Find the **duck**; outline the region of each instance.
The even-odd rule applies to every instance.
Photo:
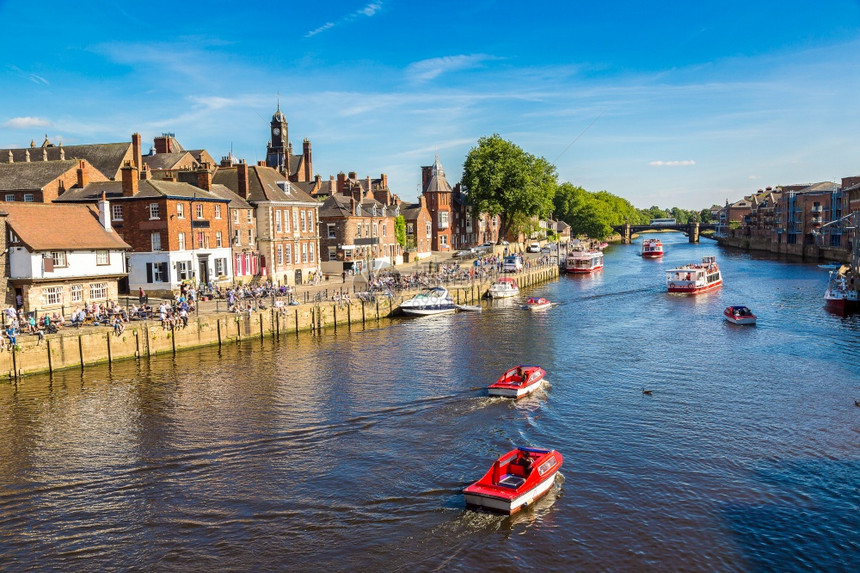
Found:
[[[860,407],[860,400],[855,400],[854,402],[855,406]]]
[[[645,395],[652,395],[652,390],[650,390],[646,389],[643,385],[642,390],[642,394]]]

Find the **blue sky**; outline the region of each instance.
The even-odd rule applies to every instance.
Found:
[[[127,141],[138,131],[149,144],[161,132],[173,132],[186,149],[205,148],[218,159],[229,152],[252,163],[265,157],[269,121],[279,96],[295,149],[308,137],[313,144],[314,170],[325,178],[341,171],[356,171],[360,177],[388,173],[391,190],[409,201],[417,197],[421,165],[429,165],[437,152],[452,184],[459,180],[464,158],[480,137],[495,133],[556,164],[560,180],[625,197],[636,206],[699,208],[737,199],[764,186],[833,180],[860,173],[860,33],[860,6],[857,1],[795,2],[585,2],[573,0],[555,2],[367,0],[299,3],[205,3],[29,2],[0,0],[0,147],[22,147],[45,137],[67,144]]]

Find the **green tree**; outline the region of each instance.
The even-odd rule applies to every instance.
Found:
[[[398,244],[402,247],[406,247],[407,242],[406,227],[406,223],[404,215],[398,215],[395,220],[394,226],[394,230],[395,238]]]
[[[496,134],[479,139],[477,146],[471,149],[465,160],[461,185],[468,198],[469,205],[473,213],[485,212],[493,216],[498,215],[500,220],[499,238],[503,238],[511,231],[522,231],[523,219],[543,218],[549,216],[553,209],[553,199],[557,185],[555,167],[544,158],[529,154],[516,145]]]

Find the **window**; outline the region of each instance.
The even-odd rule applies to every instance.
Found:
[[[386,237],[386,225],[383,223],[381,227],[382,229],[382,237]]]
[[[178,280],[186,280],[191,278],[190,271],[191,261],[177,261],[176,264],[177,276]]]
[[[227,258],[214,258],[215,268],[215,274],[218,276],[225,276],[226,274],[227,262]]]
[[[108,250],[96,250],[96,265],[110,265],[110,254]]]
[[[179,232],[177,236],[178,240],[178,250],[185,250],[186,248],[186,240],[185,233],[183,232]]]
[[[28,193],[24,194],[24,201],[27,202],[34,202],[34,194],[33,194]]]
[[[407,223],[406,228],[406,234],[410,236],[414,234],[414,227],[413,223]]]
[[[428,238],[432,238],[432,223],[428,221],[426,224],[426,237]]]
[[[312,233],[314,232],[314,212],[313,210],[309,210],[307,215],[308,219],[308,231]]]
[[[160,232],[151,232],[151,251],[161,251],[161,237]]]
[[[184,219],[185,218],[184,211],[184,204],[182,203],[177,203],[176,206],[177,217],[180,219]]]
[[[91,283],[89,288],[91,300],[100,300],[107,299],[107,283]]]
[[[52,287],[42,287],[42,302],[43,306],[51,306],[60,305],[62,302],[62,286],[56,286]]]
[[[275,213],[275,229],[278,233],[282,232],[282,217],[281,219],[282,214],[280,210],[276,210]]]
[[[214,214],[214,218],[217,219],[221,219],[222,217],[222,206],[221,204],[217,204],[215,205]]]
[[[284,244],[285,256],[285,260],[288,265],[291,263],[292,259],[292,255],[291,246],[290,244],[286,244],[285,246]]]
[[[254,242],[254,233],[253,229],[249,229],[248,232],[248,242],[249,246],[253,246]]]
[[[301,226],[301,230],[303,233],[308,231],[307,230],[306,217],[306,213],[302,210],[301,212],[300,210]]]
[[[438,213],[438,224],[440,229],[444,229],[448,228],[449,224],[449,213],[446,211],[442,211]]]
[[[292,213],[293,215],[293,229],[296,231],[300,230],[299,229],[299,217],[298,210],[294,209]]]
[[[337,238],[336,237],[336,224],[332,224],[331,223],[327,224],[327,234],[328,238],[333,239]]]
[[[220,231],[216,231],[216,248],[220,248],[223,247],[222,236],[222,232]]]
[[[356,234],[356,238],[361,238],[362,236],[362,225],[360,221],[357,226]]]
[[[195,203],[196,214],[196,218],[199,219],[203,219],[203,204],[199,203],[197,203],[196,205]]]
[[[196,237],[196,248],[205,248],[204,242],[205,240],[205,233],[202,231],[198,231]]]
[[[239,224],[239,218],[240,216],[239,209],[234,209],[233,212],[233,223],[235,224]]]
[[[70,303],[79,303],[83,302],[83,289],[82,285],[70,285]]]
[[[315,262],[314,245],[315,244],[311,243],[309,245],[309,260],[311,263]]]
[[[295,258],[295,263],[298,264],[301,262],[301,254],[300,249],[298,245],[296,245]]]
[[[288,233],[291,231],[290,226],[290,219],[291,215],[289,210],[284,210],[284,231]]]
[[[282,267],[284,262],[283,257],[283,246],[279,244],[278,246],[277,244],[277,265],[278,267]]]
[[[15,194],[6,194],[5,197],[5,201],[10,202],[14,202],[15,200]]]
[[[123,221],[123,215],[122,206],[114,204],[110,207],[112,207],[112,219],[118,221]]]
[[[157,219],[159,219],[159,205],[157,204],[149,204],[149,206],[150,220]]]
[[[336,261],[337,259],[337,247],[328,247],[328,260],[331,261]]]
[[[447,247],[448,243],[448,239],[447,235],[440,235],[440,243],[443,247]]]
[[[252,209],[248,209],[247,212],[247,223],[250,224],[253,222],[253,211]]]
[[[239,229],[235,229],[234,232],[234,244],[235,246],[239,246],[241,242],[240,231]]]
[[[370,230],[370,223],[368,222],[366,223],[365,224],[365,236],[367,237],[371,237]]]
[[[147,283],[164,282],[168,281],[168,270],[166,261],[161,263],[146,263],[146,267]]]
[[[308,253],[307,244],[303,242],[302,247],[302,260],[303,264],[308,262]]]
[[[50,257],[53,261],[54,268],[61,267],[67,267],[66,253],[63,251],[55,251],[50,253]]]

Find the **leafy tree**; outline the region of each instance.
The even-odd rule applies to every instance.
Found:
[[[495,135],[480,138],[477,146],[471,149],[465,160],[461,185],[467,196],[472,213],[485,212],[493,216],[498,214],[500,221],[499,238],[503,238],[511,231],[521,231],[523,219],[542,218],[551,215],[557,183],[555,167],[544,158],[529,154],[516,145]]]
[[[699,212],[699,220],[703,223],[710,223],[711,219],[711,213],[710,209],[704,209]]]
[[[591,238],[598,239],[602,239],[611,234],[613,230],[611,223],[612,214],[607,204],[597,199],[592,197],[577,206],[573,214],[573,223],[571,223],[571,233],[573,236],[580,235],[586,235]]]
[[[394,232],[395,238],[398,244],[402,247],[406,247],[407,242],[406,227],[406,223],[404,215],[398,215],[395,220],[394,227]]]

